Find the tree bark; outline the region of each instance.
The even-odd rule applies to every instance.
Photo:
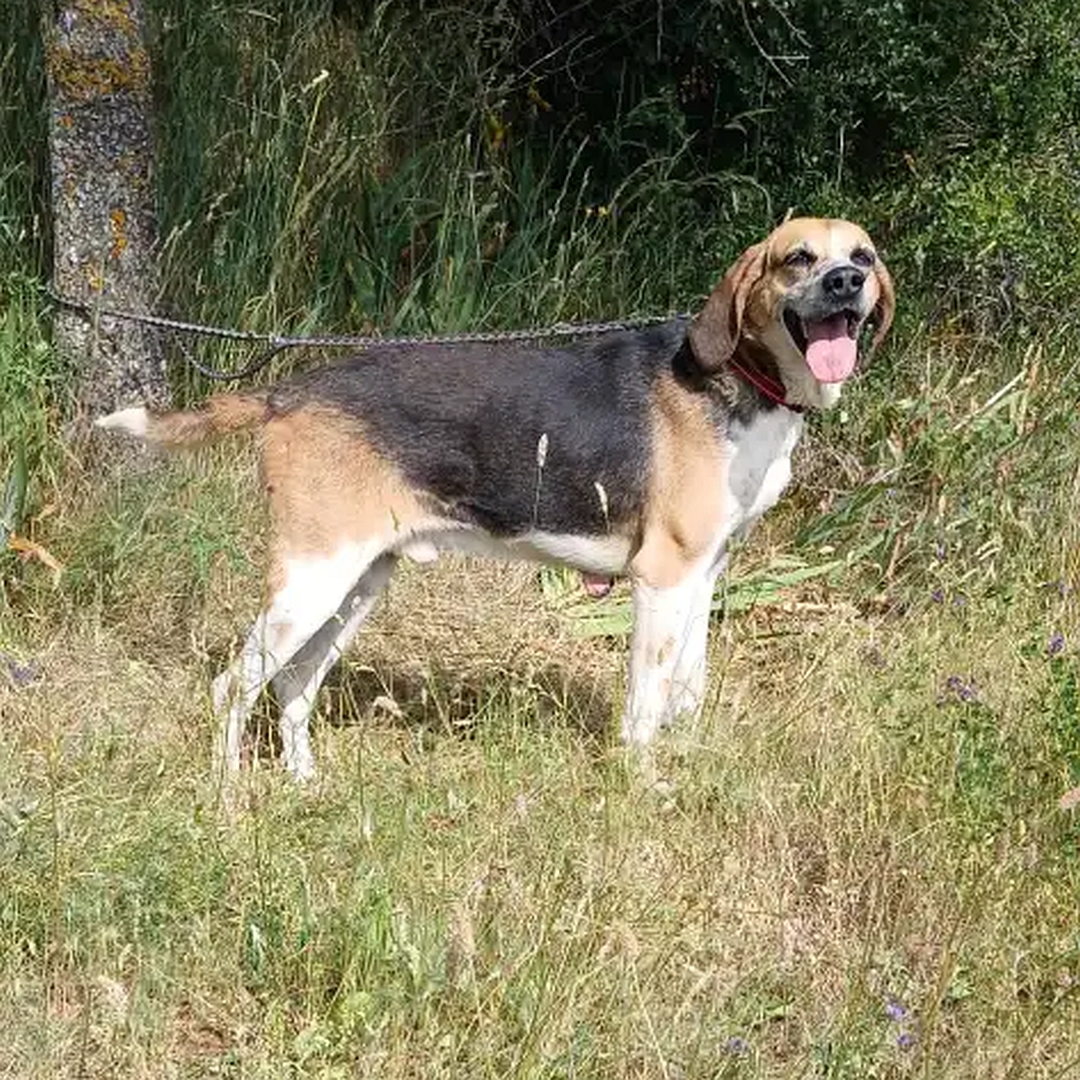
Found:
[[[49,133],[54,235],[53,282],[58,295],[91,305],[148,312],[156,299],[155,251],[157,236],[154,206],[151,74],[142,0],[58,0],[45,6],[44,27],[50,111]],[[82,416],[93,416],[132,403],[167,404],[168,395],[163,350],[152,329],[105,316],[88,320],[71,311],[59,310],[55,327],[56,345],[76,373],[75,397]]]

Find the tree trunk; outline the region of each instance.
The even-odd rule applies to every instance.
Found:
[[[151,75],[142,0],[58,0],[45,6],[44,25],[50,110],[50,147],[54,239],[53,286],[60,296],[88,304],[135,311],[151,311],[156,295]],[[163,350],[152,329],[105,316],[88,320],[71,311],[59,310],[55,327],[56,345],[76,373],[76,397],[82,416],[92,416],[132,403],[166,404],[168,396]]]

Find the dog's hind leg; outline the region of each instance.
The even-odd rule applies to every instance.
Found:
[[[299,781],[309,780],[315,773],[315,763],[310,744],[309,719],[319,689],[326,675],[340,658],[376,603],[392,574],[398,557],[388,552],[376,559],[346,596],[338,610],[273,677],[272,684],[280,711],[279,725],[283,763],[292,776]]]
[[[270,580],[280,582],[249,633],[236,661],[213,682],[213,705],[222,725],[218,752],[224,777],[239,770],[244,726],[262,689],[339,610],[345,597],[385,550],[384,543],[369,540],[365,543],[343,543],[332,555],[285,556],[277,559],[277,569]]]

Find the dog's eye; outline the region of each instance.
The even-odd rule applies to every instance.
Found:
[[[872,267],[877,259],[874,252],[865,248],[859,248],[851,253],[851,262],[858,266],[865,268]]]
[[[784,265],[795,267],[810,267],[816,260],[816,256],[809,250],[805,248],[799,248],[787,255],[784,260]]]

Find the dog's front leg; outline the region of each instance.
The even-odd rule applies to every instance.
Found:
[[[717,578],[726,570],[727,556],[723,553],[703,576],[701,586],[692,597],[692,608],[686,629],[685,642],[677,658],[674,676],[673,696],[669,714],[673,717],[685,714],[696,714],[703,704],[706,686],[708,633]]]
[[[711,568],[707,572],[700,569],[687,573],[677,585],[657,588],[639,580],[635,582],[633,595],[634,625],[631,649],[628,692],[621,733],[623,742],[642,745],[651,741],[659,728],[682,712],[696,710],[700,703],[705,684],[705,646],[707,638],[708,613],[715,573]]]

